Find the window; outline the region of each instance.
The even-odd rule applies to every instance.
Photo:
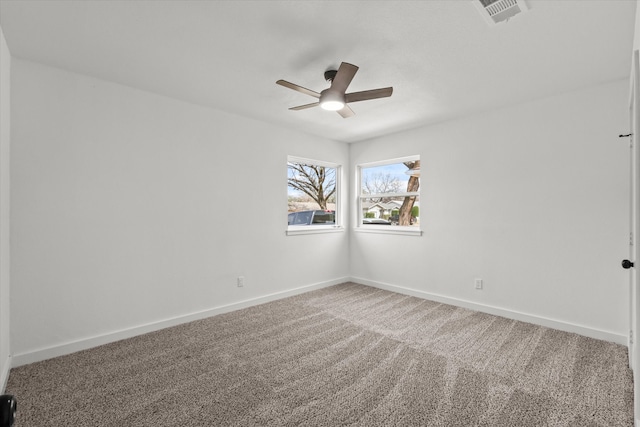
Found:
[[[390,232],[401,234],[420,234],[420,160],[418,155],[404,158],[358,165],[358,185],[359,189],[358,202],[358,231]]]
[[[287,235],[321,233],[341,230],[339,218],[339,186],[341,169],[340,165],[326,162],[288,156],[287,168],[287,193],[288,197],[287,230]]]

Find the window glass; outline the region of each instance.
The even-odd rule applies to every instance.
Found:
[[[324,226],[334,228],[338,225],[338,186],[340,166],[325,162],[289,157],[287,166],[288,212],[288,226],[297,228],[310,227],[320,228]]]
[[[396,160],[359,165],[359,222],[361,226],[372,226],[377,227],[386,226],[419,227],[420,223],[420,160],[418,156]]]

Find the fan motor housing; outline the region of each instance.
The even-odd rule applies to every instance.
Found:
[[[332,82],[335,77],[337,73],[337,70],[328,70],[324,72],[324,77],[326,81],[331,82]]]

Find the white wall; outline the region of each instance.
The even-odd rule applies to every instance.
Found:
[[[505,314],[565,328],[576,324],[580,332],[611,339],[625,344],[628,327],[627,274],[619,265],[628,252],[629,148],[617,135],[628,129],[628,81],[624,80],[529,103],[351,145],[351,168],[360,163],[417,154],[421,155],[421,218],[424,235],[420,237],[372,234],[351,232],[351,275],[363,283],[404,288],[425,296],[439,296],[481,309],[499,308]],[[479,292],[474,289],[474,278],[483,278],[485,289]]]
[[[4,389],[10,367],[10,242],[10,144],[10,77],[11,55],[0,27],[0,394]]]
[[[287,154],[345,164],[349,161],[347,145],[297,133],[221,112],[14,58],[12,70],[12,300],[11,311],[14,366],[127,335],[130,328],[144,333],[144,325],[225,306],[305,286],[337,283],[348,276],[348,233],[286,237],[286,168]],[[236,288],[236,276],[245,275],[245,288]]]
[[[636,1],[636,19],[635,23],[634,44],[634,50],[636,50],[640,49],[640,1]]]

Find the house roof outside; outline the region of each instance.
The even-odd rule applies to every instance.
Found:
[[[399,209],[402,205],[402,203],[398,201],[392,201],[388,202],[362,202],[362,209],[370,210],[377,207],[386,211],[394,210],[395,209]],[[415,201],[413,206],[419,206],[419,201]]]

